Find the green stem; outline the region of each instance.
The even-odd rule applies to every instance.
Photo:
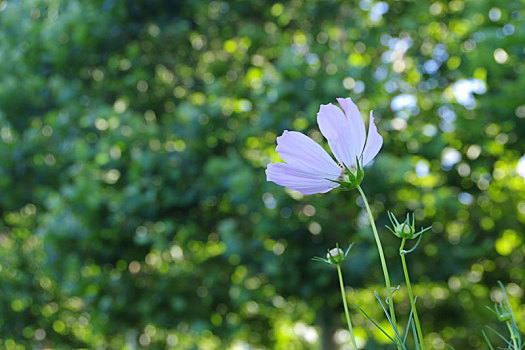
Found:
[[[358,184],[357,188],[360,193],[362,197],[367,211],[369,216],[369,220],[373,231],[379,254],[383,272],[384,276],[385,282],[389,303],[390,315],[392,319],[393,325],[397,330],[397,325],[395,315],[393,298],[389,275],[385,259],[381,242],[376,228],[374,219],[366,197],[361,187]],[[398,341],[396,341],[399,350],[401,347]]]
[[[514,349],[518,350],[519,349],[516,341],[516,337],[515,337],[513,329],[509,321],[506,322],[506,323],[509,330],[512,341],[513,341]]]
[[[418,335],[421,350],[424,350],[424,339],[419,320],[413,293],[409,277],[405,258],[405,254],[402,252],[406,243],[406,239],[403,239],[400,248],[400,254],[404,273],[407,287],[411,305],[413,311],[414,319]]]
[[[341,264],[337,263],[337,267],[340,286],[343,303],[347,322],[349,331],[350,333],[352,342],[355,350],[358,350],[351,322],[350,315],[348,309],[346,297],[341,270],[340,265]]]

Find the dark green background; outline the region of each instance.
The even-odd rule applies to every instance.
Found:
[[[525,332],[524,281],[525,182],[515,169],[525,150],[525,4],[521,1],[373,1],[349,2],[296,0],[280,4],[270,1],[116,1],[3,0],[0,5],[0,340],[5,349],[130,349],[146,347],[153,349],[332,349],[346,339],[335,269],[310,260],[336,244],[357,243],[343,269],[349,297],[386,326],[372,291],[383,291],[381,270],[371,231],[356,191],[302,197],[265,180],[264,170],[269,161],[278,161],[274,140],[285,129],[302,131],[325,145],[315,120],[319,105],[350,95],[366,117],[372,108],[385,143],[374,164],[367,168],[363,185],[374,209],[395,286],[403,281],[398,254],[399,241],[385,229],[387,208],[399,216],[414,212],[419,225],[434,226],[408,260],[428,345],[441,350],[446,342],[459,349],[482,349],[480,330],[486,323],[505,331],[484,307],[502,299],[496,281],[506,284],[521,330]],[[359,341],[369,349],[388,348],[383,337],[353,308],[352,313]],[[465,105],[458,81],[474,79],[487,90]],[[395,294],[399,320],[405,324],[409,310],[405,287]],[[394,98],[405,93],[416,98],[418,103],[398,110]],[[450,155],[457,156],[455,165],[441,164]]]

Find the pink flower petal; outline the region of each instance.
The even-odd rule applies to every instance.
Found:
[[[337,179],[341,173],[341,169],[339,167],[327,152],[316,142],[307,136],[299,132],[285,130],[281,136],[277,138],[277,145],[276,150],[284,161],[289,164],[302,169],[313,174],[320,174],[324,178]]]
[[[347,117],[350,121],[352,128],[356,131],[354,132],[356,151],[356,155],[360,156],[363,150],[365,144],[366,134],[365,126],[363,118],[358,108],[351,98],[337,98],[338,103],[340,104],[344,111]]]
[[[272,181],[279,185],[287,187],[306,195],[318,193],[325,193],[340,185],[323,178],[321,174],[313,174],[309,172],[305,172],[304,169],[298,168],[293,165],[282,163],[270,163],[266,170],[267,180]]]
[[[383,143],[383,138],[378,132],[374,120],[373,112],[370,110],[370,115],[368,137],[366,143],[363,153],[363,165],[365,166],[373,160],[381,148]]]
[[[354,154],[353,149],[353,145],[351,141],[352,137],[352,132],[350,122],[345,116],[342,110],[332,104],[322,105],[321,104],[317,117],[318,124],[321,131],[324,136],[328,141],[331,151],[340,163],[344,163],[348,166],[350,166]]]
[[[317,119],[320,130],[327,140],[331,150],[339,162],[345,164],[349,167],[354,166],[356,162],[356,157],[361,155],[362,147],[358,142],[358,129],[353,125],[351,120],[347,118],[341,109],[332,104],[321,105]]]

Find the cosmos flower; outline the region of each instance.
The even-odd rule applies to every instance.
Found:
[[[309,137],[299,132],[285,130],[281,136],[277,138],[277,145],[276,150],[284,162],[269,164],[266,170],[267,180],[296,191],[306,195],[318,193],[325,193],[349,181],[356,178],[356,171],[361,171],[361,167],[370,163],[382,147],[383,139],[374,123],[374,118],[371,110],[368,134],[367,136],[363,119],[357,107],[350,98],[337,98],[340,108],[332,104],[321,105],[317,115],[317,119],[320,130],[328,142],[330,148],[337,162],[316,142]]]

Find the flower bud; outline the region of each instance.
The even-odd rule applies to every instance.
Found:
[[[397,237],[405,239],[410,239],[414,238],[415,231],[414,227],[413,227],[405,222],[397,225],[395,229],[394,233]]]
[[[314,257],[313,260],[323,262],[331,265],[338,264],[346,260],[350,251],[353,246],[354,243],[351,243],[345,252],[343,249],[339,248],[339,244],[336,244],[336,248],[330,249],[327,253],[326,258]]]
[[[511,313],[506,310],[504,311],[502,311],[498,312],[497,317],[499,321],[504,322],[510,321],[512,318]]]
[[[495,313],[499,321],[504,322],[510,321],[512,318],[512,316],[509,310],[502,304],[496,304],[495,307]]]
[[[418,232],[416,232],[414,215],[411,221],[409,214],[404,221],[400,223],[394,215],[389,211],[388,214],[392,227],[386,226],[394,235],[402,239],[412,239],[416,238],[432,227],[423,228]]]
[[[339,263],[345,260],[345,253],[342,249],[338,248],[332,248],[327,254],[327,259],[329,260],[333,260],[335,264],[336,263]]]
[[[504,304],[500,303],[501,304],[495,304],[493,309],[489,307],[486,308],[490,310],[490,311],[494,313],[499,321],[503,322],[507,322],[512,320],[512,314],[510,310]],[[504,292],[506,293],[505,289]]]

